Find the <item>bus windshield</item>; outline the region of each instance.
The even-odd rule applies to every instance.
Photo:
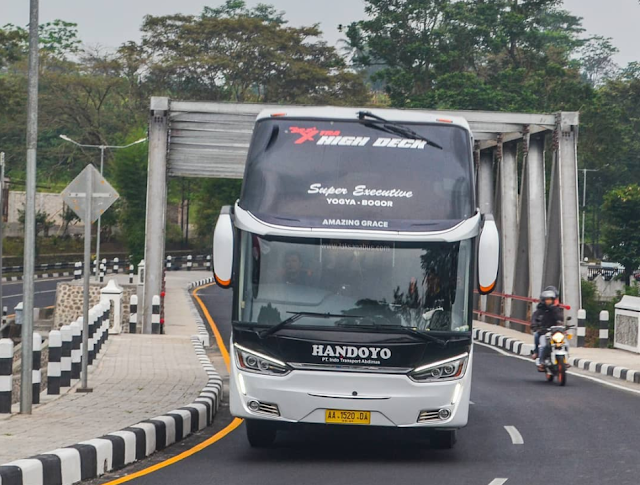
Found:
[[[459,126],[439,124],[405,124],[421,138],[414,139],[387,131],[376,123],[341,120],[264,119],[257,122],[246,165],[243,188],[239,205],[263,221],[284,226],[413,231],[445,230],[474,214],[472,159],[469,132]],[[431,146],[425,139],[432,140],[438,147]]]
[[[262,328],[274,326],[298,312],[332,314],[331,318],[308,315],[296,321],[295,328],[309,326],[336,329],[350,329],[356,326],[382,326],[386,329],[401,326],[421,331],[469,331],[471,240],[448,243],[423,242],[417,243],[270,237],[262,237],[242,231],[238,308],[238,319],[245,324],[253,324]]]

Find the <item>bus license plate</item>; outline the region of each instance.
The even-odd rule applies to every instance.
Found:
[[[325,414],[325,423],[342,424],[351,424],[370,425],[370,411],[364,411],[336,410],[328,409]]]

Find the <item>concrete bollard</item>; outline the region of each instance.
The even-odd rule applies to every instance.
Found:
[[[74,280],[80,280],[82,277],[82,263],[80,262],[76,262],[74,266]]]
[[[102,304],[103,311],[102,320],[102,339],[101,348],[107,342],[109,334],[110,306],[110,302],[104,301]]]
[[[134,274],[134,266],[135,265],[131,264],[129,266],[129,284],[131,285],[133,284]]]
[[[82,321],[81,318],[71,324],[70,326],[72,334],[71,366],[71,379],[80,379],[81,371],[81,362],[82,352],[81,348],[82,340]]]
[[[129,319],[129,333],[136,333],[137,329],[137,315],[138,299],[137,295],[131,295],[129,305],[130,312]]]
[[[7,322],[7,310],[8,310],[7,306],[3,306],[2,309],[2,325],[4,326]]]
[[[187,271],[191,271],[192,269],[193,263],[192,259],[193,259],[192,255],[188,255],[187,258]]]
[[[207,255],[206,258],[205,264],[205,268],[207,271],[211,270],[211,255]]]
[[[172,256],[170,255],[169,254],[166,258],[166,269],[167,271],[171,271],[172,267]]]
[[[32,357],[33,355],[32,378],[32,404],[40,404],[41,376],[41,361],[42,339],[39,333],[35,332],[33,334],[33,350]]]
[[[15,317],[15,324],[21,326],[23,322],[23,302],[21,301],[14,307]]]
[[[160,295],[153,295],[152,300],[152,334],[160,334]]]
[[[577,311],[577,347],[585,347],[586,329],[586,312],[583,308]]]
[[[104,278],[106,270],[106,265],[103,263],[100,264],[99,282],[102,283],[104,282]]]
[[[94,326],[94,360],[97,359],[98,355],[100,351],[101,340],[102,324],[102,316],[100,310],[100,306],[98,305],[93,307],[95,321]]]
[[[604,310],[599,313],[599,348],[608,348],[609,332],[609,311]]]
[[[96,306],[98,318],[97,322],[98,328],[97,344],[97,348],[96,355],[98,355],[102,348],[105,341],[105,328],[106,314],[106,310],[103,304],[104,303],[100,303]]]
[[[113,261],[113,272],[114,274],[118,274],[119,272],[119,258],[115,257]]]
[[[6,338],[8,339],[0,339],[0,414],[11,413],[13,382],[12,378],[13,358],[13,340]]]
[[[92,365],[95,358],[95,344],[94,340],[95,332],[95,326],[96,320],[95,311],[90,308],[88,318],[89,318],[88,327],[88,360],[87,364]]]
[[[62,346],[62,339],[61,332],[57,330],[52,330],[49,334],[49,360],[47,370],[47,395],[56,395],[60,394],[61,380],[61,368]]]
[[[93,263],[93,274],[95,278],[98,274],[98,260],[94,260]]]
[[[71,375],[72,361],[71,357],[73,337],[72,329],[70,325],[63,325],[60,330],[62,341],[61,370],[60,387],[70,387],[71,383]]]

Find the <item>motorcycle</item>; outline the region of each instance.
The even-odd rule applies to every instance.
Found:
[[[552,382],[557,376],[559,386],[565,386],[567,379],[566,371],[569,366],[569,346],[568,341],[572,336],[566,332],[574,326],[557,325],[548,328],[544,336],[545,350],[544,350],[546,357],[541,363],[545,369],[538,369],[539,372],[545,372],[547,381]]]

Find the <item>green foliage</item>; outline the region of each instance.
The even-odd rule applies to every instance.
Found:
[[[118,214],[118,220],[127,249],[132,256],[132,260],[136,265],[144,256],[144,242],[145,230],[148,146],[146,142],[116,152],[113,165],[110,171],[112,175],[111,179],[121,198]],[[145,136],[145,132],[141,128],[132,132],[125,142],[130,143]]]
[[[346,32],[350,46],[355,53],[353,62],[362,66],[384,66],[372,78],[383,81],[393,105],[403,107],[537,111],[576,109],[589,90],[581,80],[578,65],[570,60],[570,55],[581,43],[576,36],[582,32],[579,19],[560,9],[561,0],[497,0],[490,2],[463,2],[452,0],[366,0],[365,9],[369,19],[351,24]]]
[[[598,328],[599,314],[601,308],[600,299],[600,295],[598,294],[596,284],[593,282],[582,279],[581,282],[582,308],[586,311],[587,319],[587,325],[594,328]]]
[[[261,5],[253,9],[247,9],[243,1],[228,0],[222,8],[205,8],[201,16],[173,15],[158,17],[146,16],[142,26],[142,40],[141,44],[129,43],[121,48],[120,54],[134,60],[147,72],[146,81],[151,90],[172,96],[196,99],[264,102],[358,104],[366,102],[369,96],[361,77],[348,70],[345,62],[335,49],[320,39],[321,32],[317,26],[293,28],[287,26],[282,13],[269,6]]]
[[[625,277],[626,285],[630,286],[630,279],[634,272],[640,265],[640,207],[640,186],[633,184],[618,189],[614,189],[605,195],[603,208],[606,222],[604,237],[606,252],[611,260],[616,261],[625,266]]]
[[[211,239],[213,234],[213,229],[217,220],[220,210],[225,205],[233,205],[240,196],[241,180],[223,179],[208,179],[202,182],[202,187],[194,202],[195,214],[195,220],[198,236],[204,238]]]

